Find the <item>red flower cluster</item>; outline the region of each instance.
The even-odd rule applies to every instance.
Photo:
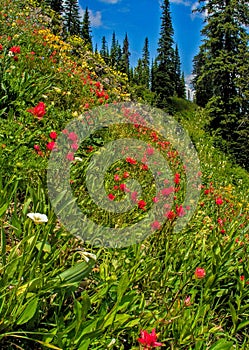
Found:
[[[126,162],[130,164],[134,164],[134,166],[137,162],[136,159],[129,157],[127,157],[126,160]]]
[[[0,51],[4,50],[3,49],[3,47],[0,43]]]
[[[43,152],[41,150],[39,145],[35,144],[34,147],[34,149],[39,156],[43,156]]]
[[[48,150],[52,151],[53,150],[55,146],[55,142],[53,141],[49,142],[48,142],[46,146]]]
[[[11,47],[9,51],[13,53],[14,54],[20,54],[21,51],[19,46],[15,46]]]
[[[157,342],[157,336],[154,328],[151,333],[149,333],[145,330],[141,330],[140,334],[140,338],[138,338],[138,342],[144,345],[144,350],[148,350],[153,348],[162,346],[163,344],[159,342]]]
[[[180,182],[180,174],[178,173],[176,173],[174,179],[175,184],[179,184]]]
[[[199,279],[200,279],[204,278],[206,274],[205,269],[198,267],[197,267],[195,271],[195,277]]]
[[[151,225],[152,230],[157,230],[161,229],[161,225],[160,222],[156,221],[154,221]]]
[[[114,200],[115,198],[115,194],[114,196],[111,192],[109,195],[108,193],[108,197],[110,200]]]
[[[144,210],[145,210],[145,208],[147,203],[143,200],[139,200],[137,204],[138,204],[138,208]]]
[[[57,133],[54,131],[50,132],[50,133],[49,137],[53,140],[55,140],[57,137]]]
[[[45,111],[46,106],[45,106],[44,102],[39,102],[36,106],[29,109],[27,111],[39,119],[39,120],[43,118],[43,117],[46,113],[46,109]]]
[[[216,204],[218,205],[222,205],[223,203],[223,201],[221,197],[218,197],[216,200]]]

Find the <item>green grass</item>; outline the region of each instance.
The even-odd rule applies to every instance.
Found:
[[[68,122],[81,113],[96,107],[129,99],[125,76],[108,68],[100,58],[80,47],[77,37],[68,40],[79,55],[73,55],[70,47],[48,31],[45,17],[39,20],[31,16],[33,8],[18,1],[5,1],[0,6],[1,49],[0,56],[0,102],[1,106],[0,131],[0,154],[1,158],[0,197],[1,248],[0,267],[0,349],[94,349],[139,349],[138,339],[141,330],[151,331],[155,327],[162,349],[183,350],[249,349],[249,309],[248,216],[249,182],[248,173],[237,166],[213,145],[213,139],[204,132],[206,120],[205,111],[188,102],[174,99],[175,117],[189,134],[197,150],[200,161],[202,188],[195,214],[181,232],[174,230],[177,218],[173,217],[139,243],[118,249],[93,246],[67,231],[56,216],[49,199],[46,178],[48,159],[51,152],[47,147],[51,131],[61,132]],[[186,185],[185,170],[179,156],[173,155],[174,147],[169,145],[163,150],[153,139],[150,128],[139,129],[132,126],[120,128],[114,126],[92,135],[80,145],[76,155],[83,160],[71,163],[72,189],[83,212],[100,225],[122,228],[143,219],[154,204],[152,199],[155,195],[152,172],[143,168],[141,162],[131,164],[120,158],[109,167],[104,180],[106,193],[115,195],[114,204],[128,195],[119,184],[129,184],[128,179],[135,178],[141,186],[142,192],[138,199],[146,201],[145,210],[136,204],[130,212],[123,214],[109,213],[94,203],[87,190],[85,180],[86,168],[102,146],[115,139],[126,137],[143,140],[160,151],[173,174],[180,173],[180,184],[174,184],[176,190],[172,208],[175,215],[183,200]],[[46,112],[40,120],[27,111],[41,101],[45,103]],[[48,222],[37,225],[26,215],[32,212],[47,214]],[[15,60],[7,54],[12,46],[20,46],[21,51]],[[205,269],[204,278],[196,278],[195,271],[199,267]],[[217,197],[222,199],[222,204],[216,204]],[[34,145],[39,145],[40,151],[34,150]],[[162,143],[168,140],[158,138]]]

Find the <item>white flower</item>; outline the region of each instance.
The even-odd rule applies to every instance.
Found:
[[[34,221],[35,224],[39,224],[44,223],[48,221],[48,217],[44,214],[36,213],[28,213],[27,216]]]
[[[75,157],[75,160],[78,161],[82,162],[82,158],[78,157]]]
[[[13,57],[14,55],[15,54],[11,51],[9,51],[8,54],[9,57]]]
[[[83,259],[88,263],[90,259],[95,260],[97,259],[96,255],[88,252],[83,251],[82,254]]]

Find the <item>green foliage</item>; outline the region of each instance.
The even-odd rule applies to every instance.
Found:
[[[64,8],[65,15],[64,13],[65,31],[70,35],[80,35],[80,24],[79,7],[78,0],[65,0],[64,5],[63,4]]]
[[[155,91],[158,97],[157,107],[166,107],[167,104],[166,101],[169,96],[173,96],[175,91],[174,82],[175,75],[174,66],[174,59],[173,36],[174,33],[171,18],[170,9],[170,5],[168,0],[164,0],[162,6],[162,21],[161,26],[160,37],[158,43],[158,54],[155,60],[157,65],[153,67],[154,71],[153,91]]]
[[[158,337],[164,348],[179,349],[246,349],[248,342],[249,317],[248,286],[249,279],[248,248],[248,173],[234,164],[221,152],[214,148],[214,140],[203,131],[209,120],[206,111],[189,102],[174,96],[167,100],[177,119],[189,133],[198,152],[202,170],[202,188],[195,215],[182,232],[174,232],[175,220],[167,221],[163,227],[158,227],[141,243],[120,249],[93,247],[68,233],[59,222],[48,199],[46,177],[47,160],[50,154],[47,144],[52,142],[51,131],[59,133],[72,118],[89,109],[110,102],[128,100],[126,76],[109,68],[100,56],[86,50],[83,40],[76,36],[69,37],[67,43],[40,24],[31,7],[18,1],[0,3],[1,46],[0,59],[1,84],[0,93],[1,112],[0,125],[0,328],[0,348],[5,349],[75,349],[80,350],[137,349],[140,329],[156,329]],[[146,216],[146,211],[136,205],[131,212],[112,216],[90,199],[84,181],[88,165],[101,146],[122,137],[141,139],[158,150],[164,139],[160,139],[148,129],[119,126],[97,131],[82,143],[77,152],[82,159],[71,163],[72,188],[82,209],[98,223],[123,226]],[[107,193],[113,192],[116,184],[116,200],[122,199],[129,194],[121,190],[120,185],[127,182],[124,172],[138,181],[148,207],[152,205],[155,191],[153,174],[140,163],[128,164],[122,158],[109,168],[104,180]],[[181,203],[185,187],[184,164],[169,143],[160,151],[173,173],[180,173],[180,183],[176,190],[173,210]],[[129,87],[144,101],[153,102],[155,95],[143,85]],[[48,221],[37,225],[28,215],[32,212],[46,214]],[[31,111],[41,101],[45,106],[45,113],[40,119]],[[7,54],[13,46],[21,47],[16,60]],[[205,268],[206,275],[202,279],[195,276],[196,267]],[[222,198],[222,204],[216,205],[217,198]],[[39,151],[33,148],[39,145]]]
[[[205,26],[202,31],[204,38],[203,43],[200,48],[200,52],[195,58],[194,74],[196,74],[194,81],[194,87],[196,91],[196,102],[201,106],[206,106],[210,119],[209,129],[216,135],[218,135],[225,140],[229,153],[235,156],[239,164],[248,169],[248,132],[249,128],[248,123],[248,96],[249,92],[248,87],[249,60],[248,41],[249,36],[247,31],[249,7],[247,3],[238,1],[214,1],[211,3],[206,3],[201,6],[199,12],[207,11],[208,14]]]

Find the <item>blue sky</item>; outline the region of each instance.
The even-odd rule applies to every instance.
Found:
[[[114,30],[117,38],[122,47],[124,38],[127,31],[129,42],[131,55],[130,62],[132,66],[136,65],[137,61],[141,56],[145,38],[147,36],[149,40],[150,58],[155,58],[156,54],[161,22],[160,16],[161,16],[160,0],[79,0],[82,16],[87,6],[90,14],[93,42],[95,46],[96,42],[99,50],[101,47],[101,40],[104,35],[107,39],[109,50],[111,45],[112,34]],[[196,7],[197,2],[189,0],[171,0],[170,5],[172,21],[175,33],[174,39],[178,46],[181,59],[182,67],[186,77],[190,76],[192,71],[192,60],[194,56],[198,51],[201,39],[200,34],[203,19],[198,14],[192,15],[192,9]]]

